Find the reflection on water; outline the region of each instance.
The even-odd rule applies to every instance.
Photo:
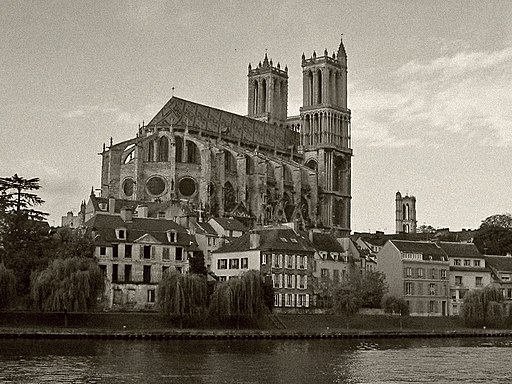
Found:
[[[378,340],[373,341],[331,340],[177,340],[170,341],[27,340],[0,340],[0,382],[5,383],[168,383],[345,383],[507,383],[512,361],[512,340],[500,339]]]

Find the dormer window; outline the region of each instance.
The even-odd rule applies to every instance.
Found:
[[[287,241],[287,239],[283,237],[280,238],[281,241],[286,243]]]
[[[177,233],[174,231],[167,231],[168,242],[173,243],[177,242]]]
[[[102,202],[103,203],[99,203],[99,207],[101,211],[102,209],[104,212],[107,208],[107,204]]]
[[[125,240],[126,238],[126,230],[124,229],[118,229],[116,230],[117,234],[117,238],[121,240]]]

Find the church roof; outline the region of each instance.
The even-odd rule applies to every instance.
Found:
[[[176,127],[184,128],[188,126],[190,131],[200,132],[203,134],[251,144],[288,152],[290,145],[299,145],[299,134],[285,127],[267,123],[219,109],[200,104],[179,98],[173,96],[152,119],[146,127]]]

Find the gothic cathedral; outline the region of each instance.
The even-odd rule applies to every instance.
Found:
[[[142,124],[135,138],[116,144],[112,143],[102,151],[101,196],[148,204],[159,204],[161,213],[172,218],[173,207],[179,207],[203,219],[210,216],[233,217],[251,226],[285,223],[294,223],[299,229],[318,228],[330,231],[339,236],[348,236],[350,232],[351,182],[351,113],[347,106],[347,57],[342,41],[337,52],[317,55],[315,51],[309,59],[302,55],[303,86],[303,105],[300,109],[300,115],[288,117],[288,67],[282,69],[265,55],[263,62],[248,68],[248,116],[242,116],[175,97],[171,98],[148,124]]]

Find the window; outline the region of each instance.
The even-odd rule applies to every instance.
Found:
[[[454,259],[454,265],[456,266],[460,266],[461,264],[461,260],[459,259]]]
[[[429,312],[432,313],[436,312],[436,302],[434,301],[429,301]]]
[[[241,261],[241,269],[248,269],[248,258],[242,258]]]
[[[99,246],[99,250],[100,256],[105,256],[106,254],[106,247],[102,247],[104,246],[100,247]]]
[[[483,278],[481,277],[477,277],[479,276],[475,277],[475,285],[478,287],[482,287],[483,285],[483,280],[482,282]]]
[[[340,273],[338,269],[334,269],[333,272],[333,281],[335,282],[339,282],[340,280]]]
[[[118,239],[125,239],[126,237],[126,231],[123,229],[119,229],[118,232]]]
[[[217,268],[220,269],[227,269],[227,259],[218,259]]]
[[[113,258],[117,258],[118,256],[118,244],[112,244],[112,256]]]
[[[455,285],[462,285],[462,276],[455,276]]]
[[[126,264],[124,267],[124,281],[126,282],[130,282],[132,279],[132,265],[130,264]]]
[[[281,283],[282,275],[280,274],[274,274],[272,275],[273,283],[273,287],[275,288],[279,288],[281,287]]]
[[[125,258],[131,258],[132,256],[132,245],[130,244],[125,244]]]
[[[222,282],[227,281],[227,277],[225,276],[219,276],[219,281]]]
[[[440,270],[441,279],[446,279],[447,277],[447,270],[443,269]]]
[[[298,243],[297,239],[293,238],[292,238],[289,240],[293,243]]]
[[[175,267],[176,272],[180,274],[183,272],[183,268],[181,267]]]
[[[279,307],[280,305],[280,295],[278,294],[274,294],[274,305],[275,307]]]
[[[262,254],[261,257],[261,263],[262,265],[266,265],[268,261],[268,255],[266,254]]]
[[[286,243],[287,241],[287,239],[282,237],[280,239],[281,241]]]
[[[423,278],[424,276],[424,269],[422,268],[417,268],[417,274],[418,278]]]
[[[163,276],[168,272],[169,268],[169,266],[162,266],[162,276]]]
[[[465,259],[464,262],[464,266],[471,266],[471,260],[469,260]]]
[[[512,299],[512,289],[508,288],[510,289],[507,289],[507,293],[506,298],[508,299]]]
[[[107,270],[107,266],[102,264],[100,264],[98,265],[100,269],[104,276],[105,275],[106,275]]]
[[[286,294],[286,306],[292,306],[292,294]]]
[[[294,288],[294,281],[295,275],[289,275],[291,274],[287,275],[287,288]]]
[[[474,260],[473,262],[473,266],[476,267],[480,267],[480,260]]]
[[[175,260],[178,261],[182,261],[183,259],[183,248],[179,247],[176,247],[176,253]]]
[[[229,269],[239,269],[239,259],[229,259]]]
[[[211,246],[212,244],[212,239],[213,238],[209,237],[207,239],[208,246]]]
[[[151,266],[149,265],[144,265],[143,268],[143,283],[151,283]]]
[[[168,247],[164,247],[163,249],[162,247],[162,260],[170,260],[170,251]]]
[[[413,293],[413,283],[409,282],[408,282],[406,283],[405,284],[405,295],[412,295]]]
[[[155,289],[148,289],[147,294],[147,302],[150,303],[154,303],[155,301]]]
[[[436,284],[432,283],[430,284],[429,285],[429,295],[436,295]]]
[[[437,270],[434,268],[432,268],[431,271],[431,278],[433,279],[437,279]]]
[[[407,277],[411,277],[412,275],[412,269],[411,267],[407,267],[406,269],[405,267],[405,276]]]
[[[113,264],[112,267],[112,282],[115,283],[118,281],[118,266],[117,264]]]
[[[307,267],[307,256],[298,256],[299,260],[298,262],[299,266],[299,269],[306,269]]]
[[[324,268],[322,268],[321,271],[321,277],[324,278],[329,278],[329,270]]]
[[[151,245],[146,245],[144,246],[143,247],[143,258],[146,259],[150,259],[151,257]]]
[[[288,257],[287,264],[287,268],[291,268],[290,269],[294,267],[294,260],[295,256],[293,255],[289,255]]]
[[[168,239],[170,243],[172,243],[176,242],[176,232],[172,231],[169,231],[168,234]]]
[[[510,281],[510,275],[508,274],[503,274],[501,277],[502,280],[505,281]]]

